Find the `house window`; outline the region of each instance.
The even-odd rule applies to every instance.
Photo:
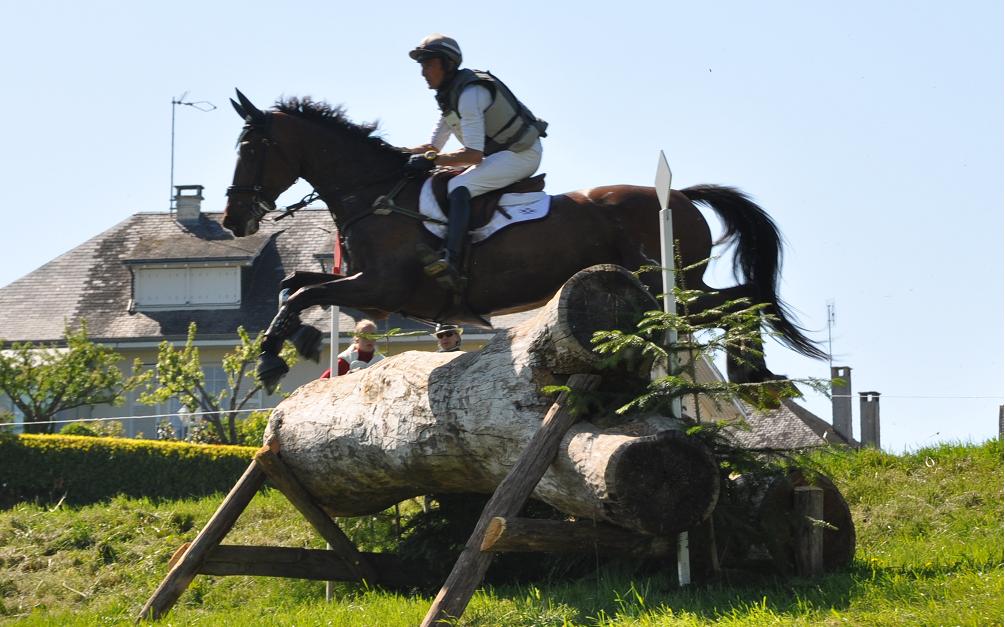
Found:
[[[220,365],[202,366],[205,377],[205,388],[209,394],[215,398],[223,391],[227,391],[227,395],[221,405],[226,409],[230,392],[226,373]],[[262,407],[262,391],[258,390],[248,401],[242,409],[258,409]],[[241,388],[238,393],[237,401],[243,399],[250,386],[254,384],[246,377],[241,383]],[[238,416],[239,420],[247,417],[247,412],[241,412]]]
[[[137,310],[238,308],[240,304],[240,266],[188,265],[172,265],[136,267],[134,271],[135,282],[134,301]]]

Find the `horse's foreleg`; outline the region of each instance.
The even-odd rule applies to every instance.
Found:
[[[280,380],[289,370],[288,366],[279,355],[284,341],[290,340],[303,357],[318,361],[323,334],[317,328],[302,324],[299,313],[314,305],[339,305],[357,308],[372,308],[381,300],[380,281],[367,280],[361,273],[354,276],[300,288],[290,296],[282,295],[279,310],[266,331],[255,374],[271,395]]]

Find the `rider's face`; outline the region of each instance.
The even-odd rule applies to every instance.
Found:
[[[420,62],[422,75],[426,81],[429,89],[438,89],[442,84],[446,74],[442,59],[437,57],[434,57],[425,59]]]

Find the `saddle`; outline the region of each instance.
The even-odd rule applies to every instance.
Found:
[[[476,197],[471,199],[471,214],[469,226],[469,230],[474,230],[486,225],[497,210],[508,216],[505,210],[498,205],[501,195],[508,193],[519,193],[540,192],[544,191],[546,174],[542,174],[523,179],[503,188]],[[463,170],[440,170],[431,175],[432,190],[437,201],[446,215],[449,211],[449,205],[447,187],[449,180],[461,173]]]

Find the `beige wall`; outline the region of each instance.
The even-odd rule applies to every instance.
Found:
[[[84,418],[108,418],[123,417],[122,423],[125,435],[139,437],[155,437],[158,422],[164,418],[155,416],[172,410],[168,406],[156,407],[140,404],[137,399],[139,392],[132,392],[122,406],[99,405],[80,408],[62,413],[57,420],[76,420]],[[330,353],[326,343],[319,363],[301,359],[283,380],[279,392],[271,396],[262,393],[262,406],[267,408],[276,406],[282,399],[284,394],[289,394],[298,387],[320,376],[329,365]],[[378,342],[378,350],[389,357],[407,351],[417,350],[435,352],[437,345],[434,336],[426,335],[387,340]],[[120,345],[114,348],[124,357],[119,367],[128,375],[132,373],[134,360],[138,359],[145,367],[152,367],[156,364],[157,346],[144,346],[140,348],[130,348]],[[202,366],[220,366],[223,356],[232,349],[226,346],[199,346]],[[491,336],[487,334],[468,334],[462,346],[462,350],[478,350]],[[351,338],[343,337],[340,342],[340,350],[347,348]],[[57,433],[64,424],[54,426]]]

